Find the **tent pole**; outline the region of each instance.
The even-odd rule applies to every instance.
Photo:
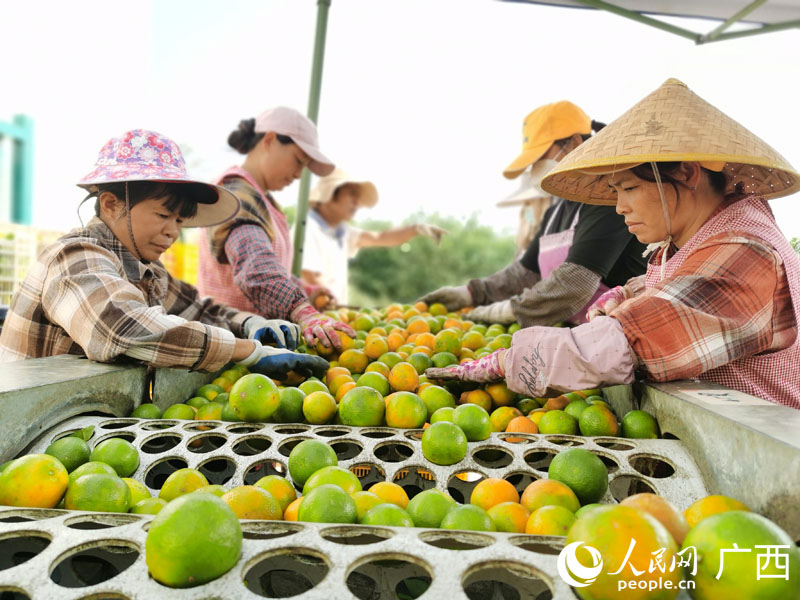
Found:
[[[683,28],[672,25],[650,17],[645,16],[634,11],[628,10],[602,0],[575,0],[584,5],[616,14],[630,19],[680,36],[691,40],[697,43],[700,34],[698,34]]]
[[[318,117],[327,27],[328,12],[332,0],[318,0],[318,6],[315,41],[307,116],[316,124]],[[296,276],[300,276],[302,265],[302,258],[308,207],[308,201],[310,185],[310,172],[304,168],[301,178],[298,199],[295,229],[292,273]]]
[[[767,0],[755,0],[721,24],[709,33],[700,36],[698,43],[704,43],[714,41],[727,29],[733,24],[739,21],[756,9],[765,4]]]

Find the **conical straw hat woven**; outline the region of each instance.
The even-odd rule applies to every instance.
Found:
[[[647,162],[696,161],[714,171],[724,170],[728,185],[727,192],[732,192],[737,184],[742,183],[744,192],[774,198],[791,194],[800,189],[800,174],[777,152],[757,136],[696,95],[684,83],[670,78],[664,84],[565,157],[543,180],[542,188],[553,195],[590,204],[616,204],[616,195],[608,188],[607,175]]]

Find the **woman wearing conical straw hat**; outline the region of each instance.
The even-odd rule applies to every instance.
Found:
[[[586,203],[615,205],[631,232],[652,251],[646,275],[609,291],[589,309],[590,322],[572,329],[533,327],[516,332],[511,348],[458,367],[427,370],[428,377],[489,381],[505,377],[511,390],[530,395],[632,382],[636,371],[651,382],[699,378],[800,410],[800,259],[780,231],[766,200],[800,191],[800,175],[784,158],[759,138],[690,91],[684,84],[672,78],[563,160],[543,181],[543,188],[562,197]]]

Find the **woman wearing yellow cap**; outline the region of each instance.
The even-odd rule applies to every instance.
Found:
[[[441,288],[424,296],[422,300],[428,303],[441,302],[450,310],[471,306],[477,307],[467,315],[471,320],[504,324],[519,322],[523,327],[554,324],[561,321],[585,323],[587,307],[607,290],[645,272],[645,261],[642,257],[643,247],[625,227],[624,220],[608,206],[587,206],[561,198],[554,198],[551,206],[544,214],[540,228],[521,258],[499,272],[486,278],[471,280],[467,285]],[[544,196],[550,196],[539,187],[543,176],[603,125],[592,120],[576,105],[566,100],[539,107],[528,115],[523,124],[523,151],[503,172],[507,178],[521,177],[525,186]]]
[[[800,175],[770,146],[696,95],[678,80],[669,80],[592,139],[572,153],[543,179],[543,188],[560,196],[584,203],[614,205],[638,239],[653,249],[645,276],[608,292],[590,309],[591,322],[571,329],[534,327],[515,333],[511,348],[457,368],[428,370],[428,376],[487,381],[504,377],[513,390],[535,396],[550,392],[632,382],[636,370],[647,380],[664,381],[697,377],[777,403],[800,408],[800,259],[780,231],[766,200],[800,191]]]

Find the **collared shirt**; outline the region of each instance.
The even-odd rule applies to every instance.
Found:
[[[305,236],[303,263],[302,269],[320,274],[319,283],[330,290],[340,304],[347,304],[348,298],[348,261],[358,253],[356,242],[362,230],[354,227],[347,223],[342,223],[335,227],[329,225],[317,211],[312,209],[308,213],[308,217]]]
[[[145,264],[132,255],[100,219],[94,217],[85,228],[73,230],[46,249],[31,268],[12,302],[0,336],[0,362],[4,362],[69,353],[83,355],[100,362],[110,362],[124,355],[154,367],[179,367],[212,372],[221,368],[232,358],[236,336],[243,336],[243,323],[252,313],[241,312],[199,296],[195,288],[170,276],[159,262]]]

